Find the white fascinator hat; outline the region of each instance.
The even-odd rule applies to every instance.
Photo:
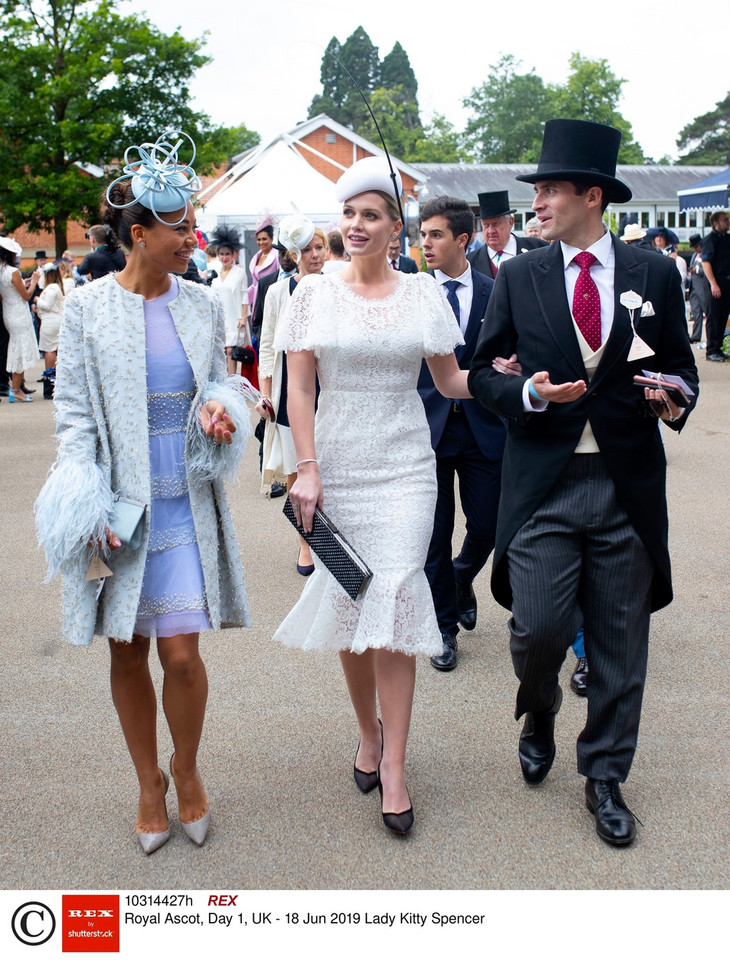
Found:
[[[288,250],[299,253],[311,243],[315,233],[315,224],[303,215],[296,213],[283,218],[279,223],[278,236],[278,242]]]
[[[336,198],[338,202],[343,202],[362,193],[373,191],[378,191],[391,195],[397,202],[403,190],[402,179],[399,172],[395,169],[395,189],[390,167],[386,159],[381,157],[368,157],[358,161],[345,171],[336,184]]]
[[[22,248],[20,244],[11,237],[0,237],[0,247],[18,256],[22,255]]]

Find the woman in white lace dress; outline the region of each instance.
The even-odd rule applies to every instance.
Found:
[[[286,350],[289,373],[288,413],[298,456],[298,477],[289,494],[306,532],[310,530],[315,506],[321,506],[374,572],[364,598],[353,602],[318,560],[301,598],[277,631],[276,638],[303,649],[338,649],[361,733],[353,777],[362,792],[380,788],[384,825],[401,834],[413,824],[413,811],[405,780],[404,764],[415,682],[415,654],[436,655],[443,648],[429,587],[423,569],[433,524],[437,490],[435,464],[425,412],[415,386],[424,357],[440,392],[452,398],[467,398],[466,372],[459,369],[452,349],[463,341],[453,313],[432,277],[425,274],[404,275],[387,267],[386,246],[402,227],[386,160],[369,158],[350,167],[338,183],[338,200],[345,200],[340,227],[351,262],[343,272],[302,280],[290,302],[288,324],[275,347]],[[315,372],[321,387],[315,419]]]
[[[22,250],[21,246],[11,237],[0,237],[0,294],[3,310],[3,321],[9,335],[7,359],[7,370],[12,374],[12,382],[9,391],[9,402],[31,402],[32,398],[23,391],[24,372],[38,362],[38,344],[28,304],[36,289],[41,271],[35,270],[28,282],[24,282],[19,271],[15,265],[19,260]]]

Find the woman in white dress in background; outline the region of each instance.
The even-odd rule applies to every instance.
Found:
[[[45,369],[55,368],[56,362],[61,319],[64,297],[75,285],[73,280],[64,281],[58,263],[46,264],[43,270],[45,282],[44,287],[36,302],[36,310],[41,322],[39,344],[40,350],[45,354]]]
[[[38,362],[39,348],[28,304],[34,293],[40,279],[40,270],[35,270],[27,282],[23,280],[17,267],[22,251],[20,244],[10,237],[0,237],[0,295],[3,311],[3,321],[9,336],[7,359],[7,371],[11,373],[12,380],[8,393],[9,402],[31,402],[31,398],[23,389],[24,372]]]
[[[424,408],[416,388],[421,363],[425,357],[437,387],[446,397],[467,398],[466,371],[459,370],[453,349],[463,341],[453,313],[432,277],[424,273],[408,275],[388,269],[386,246],[403,229],[387,161],[370,157],[353,165],[337,183],[337,199],[344,202],[341,227],[350,262],[345,270],[315,279],[303,278],[289,304],[288,323],[274,346],[287,350],[289,419],[296,447],[298,476],[289,496],[305,531],[311,531],[314,506],[321,506],[374,573],[363,599],[353,602],[318,560],[299,601],[277,631],[276,639],[301,649],[338,650],[361,735],[354,766],[355,783],[363,793],[380,788],[384,824],[396,833],[406,833],[413,824],[413,810],[405,779],[405,759],[415,683],[415,654],[438,655],[443,645],[423,568],[432,530],[437,491],[435,462]],[[315,418],[315,374],[321,390]]]
[[[225,320],[225,346],[228,374],[236,374],[237,364],[232,358],[232,351],[239,341],[239,332],[247,325],[248,300],[247,279],[245,269],[235,262],[235,256],[242,248],[239,231],[233,226],[218,226],[209,241],[216,247],[220,268],[219,275],[212,280],[211,287],[219,296],[223,305]]]
[[[285,247],[298,266],[295,276],[282,278],[267,291],[261,332],[259,358],[259,378],[262,398],[256,409],[267,422],[263,445],[262,489],[271,484],[278,473],[287,476],[286,486],[288,491],[296,479],[296,452],[287,415],[287,375],[286,352],[274,349],[275,334],[286,324],[286,313],[290,299],[302,277],[321,274],[326,257],[327,243],[324,233],[307,218],[300,215],[293,215],[283,219],[279,226],[279,244]],[[310,547],[301,536],[296,566],[299,575],[310,576],[314,571]],[[266,400],[273,408],[276,420],[272,421]]]

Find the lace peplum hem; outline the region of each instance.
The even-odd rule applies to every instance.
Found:
[[[376,572],[363,598],[356,602],[351,600],[325,568],[315,559],[315,572],[309,579],[299,601],[278,629],[274,638],[287,646],[315,651],[344,650],[361,653],[370,648],[384,649],[409,654],[439,655],[443,646],[434,611],[430,589],[423,569],[404,574],[395,572]]]

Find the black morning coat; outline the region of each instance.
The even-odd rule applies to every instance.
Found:
[[[526,378],[539,371],[548,370],[553,385],[587,378],[566,295],[562,249],[559,242],[506,261],[500,268],[470,371],[469,389],[486,407],[508,421],[491,590],[500,605],[512,607],[506,552],[514,535],[542,503],[576,448],[587,417],[620,500],[655,564],[652,592],[652,611],[667,605],[672,597],[665,484],[666,462],[657,419],[641,416],[642,391],[631,379],[643,370],[680,375],[697,394],[698,374],[689,341],[680,276],[673,260],[623,244],[613,237],[615,260],[613,325],[599,364],[584,396],[568,404],[550,403],[545,412],[525,413],[521,391]],[[633,336],[628,311],[619,301],[620,295],[631,289],[653,305],[654,315],[639,318],[640,309],[635,311],[636,332],[657,354],[634,362],[626,360]],[[493,357],[507,357],[516,352],[523,369],[523,376],[502,375],[491,368]],[[679,431],[684,426],[691,407],[681,419],[665,425]]]

